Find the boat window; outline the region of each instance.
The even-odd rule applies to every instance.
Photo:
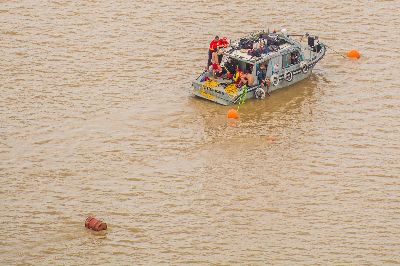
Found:
[[[245,69],[248,73],[252,73],[253,71],[253,66],[255,65],[247,63],[246,65],[246,69]]]
[[[223,64],[222,66],[228,71],[231,73],[235,73],[236,71],[237,66],[239,65],[239,61],[233,58],[228,58]]]
[[[290,54],[285,54],[283,55],[282,56],[282,68],[286,68],[289,67],[290,63]]]
[[[294,50],[296,51],[291,52],[290,57],[291,55],[290,59],[291,65],[296,64],[298,64],[300,61],[300,54],[299,50]]]
[[[246,63],[242,61],[240,61],[238,62],[238,66],[240,70],[240,71],[244,71],[246,68]]]
[[[292,65],[300,63],[299,62],[300,58],[300,54],[298,50],[296,50],[284,55],[282,55],[282,68],[287,68]]]
[[[244,62],[231,57],[227,57],[222,60],[222,64],[220,65],[224,68],[228,68],[226,69],[231,73],[235,73],[236,71],[237,66],[241,72],[247,72],[251,73],[253,72],[254,64]]]

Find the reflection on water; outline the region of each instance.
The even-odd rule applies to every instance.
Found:
[[[222,107],[214,112],[210,112],[210,106],[215,106],[215,104],[195,97],[191,102],[193,102],[192,107],[196,113],[200,113],[205,132],[208,138],[213,141],[229,140],[232,138],[250,138],[268,136],[272,134],[281,134],[280,131],[296,123],[300,123],[314,119],[313,106],[319,93],[314,91],[318,91],[317,84],[323,85],[324,82],[317,72],[311,78],[283,89],[274,92],[263,101],[251,99],[241,106],[239,111],[240,119],[236,121],[226,118],[225,112],[233,107]]]
[[[249,264],[253,265],[334,264],[398,264],[399,237],[400,143],[400,109],[397,42],[387,40],[400,35],[397,1],[353,2],[349,13],[349,3],[342,1],[313,3],[276,1],[269,3],[234,2],[222,5],[200,1],[92,2],[77,3],[64,1],[40,3],[27,1],[5,1],[0,6],[0,43],[2,54],[0,82],[2,90],[0,101],[0,173],[3,182],[0,191],[0,220],[4,226],[0,234],[0,265],[58,265],[107,264],[112,265],[151,264]],[[191,97],[188,92],[191,82],[206,64],[208,43],[215,34],[235,38],[263,27],[288,29],[290,33],[314,33],[339,52],[357,48],[362,54],[361,60],[347,60],[331,52],[319,63],[310,78],[292,86],[273,93],[263,101],[250,100],[240,107],[240,119],[233,123],[225,118],[229,108]],[[84,221],[89,214],[104,219],[110,227],[107,231],[97,233],[84,229]]]

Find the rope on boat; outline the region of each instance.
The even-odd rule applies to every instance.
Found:
[[[330,49],[337,54],[343,57],[343,58],[347,58],[345,56],[335,50],[331,47],[326,44],[324,44],[326,47]]]
[[[245,102],[248,90],[246,85],[244,85],[242,92],[239,98],[238,104],[237,111],[239,111],[241,104],[242,106]]]
[[[329,46],[324,42],[323,41],[323,45],[330,49],[335,53],[339,55],[344,58],[347,58],[344,55],[334,49],[330,46]],[[308,35],[306,34],[289,34],[289,36],[301,37],[300,41],[302,41],[303,37]]]

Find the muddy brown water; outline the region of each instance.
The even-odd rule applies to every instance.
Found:
[[[399,77],[400,1],[323,1],[312,3],[301,1],[236,1],[212,3],[208,1],[0,1],[0,176],[0,265],[146,265],[163,264],[266,265],[381,265],[400,264],[400,114]],[[314,33],[338,52],[356,49],[363,53],[360,60],[344,59],[330,50],[308,80],[274,93],[263,101],[249,100],[240,110],[241,120],[232,124],[225,119],[228,108],[189,96],[190,83],[199,73],[206,62],[208,42],[217,34],[236,38],[250,31],[268,27],[272,29],[288,28],[289,33]],[[84,221],[89,214],[105,220],[110,228],[104,232],[93,232],[84,228]]]

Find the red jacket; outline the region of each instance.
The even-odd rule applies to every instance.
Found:
[[[210,43],[209,49],[212,51],[216,50],[216,49],[218,46],[219,41],[216,41],[214,38]]]
[[[217,45],[221,47],[226,47],[224,48],[228,47],[229,43],[229,42],[226,37],[224,37],[219,40]]]

